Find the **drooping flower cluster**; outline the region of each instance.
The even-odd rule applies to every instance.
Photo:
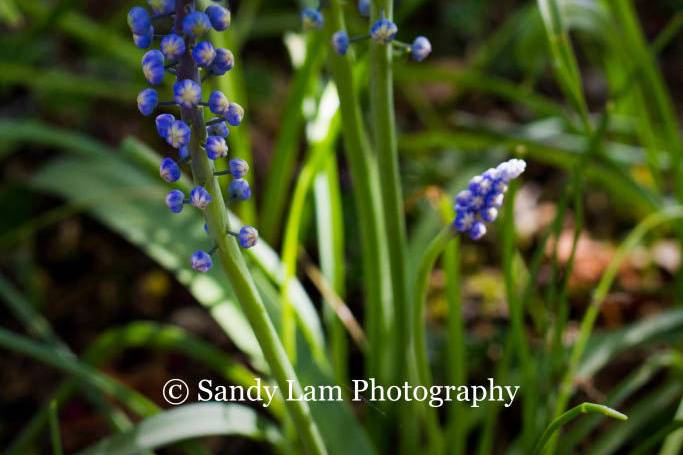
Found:
[[[340,55],[345,55],[352,43],[366,39],[371,39],[381,44],[387,45],[391,45],[400,50],[411,55],[412,59],[419,62],[424,60],[431,53],[432,49],[430,41],[425,36],[419,36],[411,43],[405,43],[395,40],[398,30],[397,25],[383,15],[371,25],[367,35],[358,37],[350,37],[346,31],[342,30],[336,32],[332,35],[331,42],[333,49]],[[324,23],[324,17],[320,9],[306,8],[301,13],[302,22],[304,30],[316,30],[321,29]],[[361,16],[366,17],[370,17],[370,0],[358,0],[357,7]]]
[[[526,167],[525,161],[518,159],[511,159],[474,177],[469,181],[468,188],[455,195],[455,207],[456,215],[453,225],[458,232],[468,233],[473,240],[478,240],[486,234],[486,224],[494,221],[497,217],[498,211],[501,206],[510,181],[523,173]]]
[[[155,39],[159,37],[158,49],[151,48],[142,57],[142,73],[151,86],[162,86],[167,72],[176,77],[169,101],[161,101],[157,88],[146,88],[140,92],[137,98],[138,109],[143,116],[150,116],[161,106],[175,106],[184,112],[202,109],[206,106],[217,117],[206,122],[206,135],[202,135],[203,149],[209,159],[213,161],[229,157],[227,138],[230,132],[228,126],[238,127],[243,121],[244,109],[220,91],[214,91],[207,101],[203,101],[202,83],[208,76],[222,76],[233,68],[235,61],[233,53],[229,49],[216,48],[204,37],[210,30],[223,31],[229,28],[231,23],[231,12],[220,0],[216,0],[203,11],[196,9],[194,1],[180,0],[147,0],[151,13],[143,7],[136,6],[129,11],[127,19],[136,47],[146,50],[154,46]],[[191,160],[190,144],[193,133],[192,125],[182,115],[178,118],[170,113],[160,113],[155,120],[157,132],[170,146],[177,150],[178,159],[164,158],[160,164],[160,175],[165,182],[176,183],[181,177],[181,166]],[[245,177],[249,170],[248,162],[234,158],[228,161],[226,170],[214,172],[218,175],[230,174],[232,179],[227,189],[231,201],[242,201],[251,197],[251,189]],[[185,205],[190,205],[204,211],[212,201],[212,195],[202,186],[195,186],[188,195],[178,189],[173,189],[166,195],[165,202],[171,213],[181,213]],[[237,233],[231,233],[243,248],[250,248],[256,244],[259,235],[254,227],[246,226]],[[193,268],[201,272],[208,271],[212,265],[211,254],[201,250],[193,254],[190,261]],[[190,61],[192,68],[182,74],[199,74],[194,78],[180,78],[178,69],[182,60],[186,66]],[[162,36],[154,26],[169,18],[172,23],[169,32]],[[176,8],[176,2],[184,3]]]

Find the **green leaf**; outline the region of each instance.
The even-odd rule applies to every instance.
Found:
[[[145,419],[138,424],[131,430],[110,437],[79,453],[81,455],[120,455],[137,454],[143,451],[157,449],[176,442],[194,438],[217,435],[228,435],[241,436],[277,444],[281,438],[278,431],[265,419],[257,414],[255,410],[238,404],[198,403],[175,408]]]

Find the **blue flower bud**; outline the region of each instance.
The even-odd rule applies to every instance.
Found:
[[[226,142],[224,138],[219,136],[209,136],[207,139],[206,145],[205,147],[207,155],[209,159],[214,160],[221,157],[226,157],[228,154],[228,147]]]
[[[175,182],[179,179],[181,175],[181,171],[179,167],[175,161],[170,158],[165,158],[161,161],[160,168],[160,175],[167,183],[171,183]]]
[[[189,143],[191,134],[191,131],[189,127],[184,121],[180,120],[175,120],[171,125],[168,130],[166,139],[169,144],[174,148],[179,149]]]
[[[498,165],[496,169],[500,177],[503,181],[507,183],[511,180],[516,178],[523,173],[526,167],[525,161],[518,159],[512,159]]]
[[[248,173],[249,169],[249,165],[245,160],[239,159],[231,159],[229,162],[229,167],[231,175],[236,179],[242,179]]]
[[[223,31],[230,27],[231,19],[231,14],[229,10],[221,6],[217,5],[212,5],[207,7],[205,11],[209,19],[211,24],[215,30],[219,31]]]
[[[174,213],[180,213],[183,208],[185,197],[184,193],[181,191],[176,189],[169,192],[165,198],[165,202],[168,208]]]
[[[141,49],[145,49],[149,48],[153,40],[154,36],[154,27],[150,25],[148,31],[144,34],[133,34],[133,39],[134,43],[137,47]]]
[[[226,96],[220,91],[215,91],[211,93],[208,102],[210,111],[214,114],[219,116],[223,116],[227,113],[230,103]]]
[[[191,267],[195,270],[199,272],[205,273],[211,269],[213,264],[211,256],[207,253],[201,250],[199,250],[192,254],[191,259]]]
[[[175,0],[146,0],[152,10],[156,14],[167,14],[173,12],[175,9]]]
[[[476,220],[475,213],[471,211],[458,211],[455,218],[454,223],[455,228],[460,232],[466,232],[470,230]]]
[[[422,61],[431,53],[432,49],[430,41],[426,37],[422,36],[418,36],[413,42],[411,46],[411,55],[414,60],[419,62]]]
[[[235,179],[230,182],[228,189],[228,192],[232,200],[233,199],[243,201],[249,199],[251,195],[251,190],[249,185],[247,181],[243,179]]]
[[[145,9],[141,7],[133,7],[129,12],[127,18],[128,24],[133,34],[139,35],[143,35],[147,33],[151,24],[149,13]]]
[[[142,91],[138,94],[137,99],[138,108],[141,114],[145,116],[151,115],[154,111],[158,104],[158,95],[155,89],[147,88]]]
[[[324,21],[323,16],[319,10],[312,8],[305,8],[301,13],[301,17],[304,30],[312,30],[321,29],[323,25]]]
[[[167,139],[169,130],[171,126],[175,120],[175,117],[171,114],[160,114],[155,118],[156,128],[158,133],[162,138]]]
[[[229,50],[221,48],[215,49],[215,57],[210,67],[211,74],[222,76],[233,68],[235,62],[233,53]]]
[[[225,122],[224,121],[219,123],[211,125],[207,127],[207,134],[211,136],[219,136],[225,138],[229,136],[230,132]]]
[[[480,216],[482,220],[488,223],[493,222],[497,218],[498,212],[497,208],[495,207],[489,207],[480,211]]]
[[[258,240],[258,231],[254,227],[250,226],[243,226],[240,230],[238,236],[238,242],[242,248],[247,249],[255,246]]]
[[[361,16],[365,17],[369,17],[370,15],[370,0],[358,0],[358,9]]]
[[[175,82],[173,87],[174,97],[174,101],[183,107],[190,108],[195,107],[201,102],[201,86],[193,80],[188,79]]]
[[[374,23],[371,28],[370,31],[371,38],[377,42],[384,44],[391,42],[395,37],[398,31],[398,29],[395,23],[385,18],[381,18]]]
[[[190,203],[194,206],[200,209],[204,209],[208,206],[212,199],[211,195],[208,192],[205,188],[201,186],[197,186],[191,190],[190,195]]]
[[[203,41],[196,44],[192,50],[192,56],[197,65],[201,67],[206,67],[210,66],[214,59],[216,55],[215,49],[212,44],[208,41]]]
[[[186,50],[185,41],[181,36],[174,34],[170,34],[163,37],[160,44],[160,48],[166,59],[170,61],[175,61],[181,58],[184,54]]]
[[[470,238],[473,240],[478,240],[482,238],[486,233],[487,231],[486,227],[483,222],[479,221],[476,221],[472,227],[469,232]]]
[[[151,50],[143,55],[142,64],[143,74],[148,82],[153,85],[158,85],[163,81],[165,72],[164,67],[164,55],[158,50]]]
[[[207,15],[202,12],[196,11],[187,15],[183,21],[183,32],[190,37],[196,38],[205,34],[211,29],[211,24]]]
[[[190,154],[188,146],[187,145],[178,149],[178,153],[179,159],[184,160],[188,159],[190,156]]]
[[[238,103],[230,102],[226,113],[225,114],[225,118],[228,124],[232,126],[239,126],[243,120],[244,114],[244,110]]]
[[[347,32],[343,31],[339,31],[334,33],[332,37],[332,45],[338,55],[346,55],[349,45],[350,41]]]

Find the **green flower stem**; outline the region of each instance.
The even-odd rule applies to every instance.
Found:
[[[584,353],[597,317],[619,269],[628,252],[632,250],[649,231],[667,222],[683,219],[683,206],[673,206],[661,210],[652,214],[639,223],[630,233],[621,244],[601,279],[594,293],[591,304],[585,314],[581,324],[578,338],[573,347],[566,372],[560,384],[554,415],[558,418],[564,411],[574,390],[574,385],[579,364]],[[548,448],[545,453],[553,453],[558,439],[554,437],[549,441]]]
[[[405,377],[405,354],[408,350],[410,331],[408,320],[408,301],[406,289],[406,277],[405,244],[406,232],[399,169],[394,111],[392,57],[392,46],[378,43],[373,41],[370,48],[371,68],[371,94],[370,99],[375,145],[379,167],[379,174],[389,256],[390,275],[395,316],[394,323],[394,356],[395,380],[400,381]],[[372,4],[372,21],[378,20],[382,15],[391,21],[393,15],[393,0],[375,0]]]
[[[265,358],[277,383],[281,390],[289,390],[291,380],[296,397],[301,394],[302,388],[258,292],[236,240],[231,236],[225,234],[229,229],[226,207],[217,179],[214,175],[214,166],[205,153],[200,148],[206,137],[206,129],[201,109],[197,108],[181,108],[181,115],[184,121],[191,125],[192,133],[189,148],[192,158],[192,172],[195,183],[204,186],[211,195],[212,201],[204,212],[209,231],[218,247],[217,256],[231,284],[263,352]],[[287,409],[308,452],[318,455],[326,454],[327,452],[318,429],[313,420],[310,409],[305,401],[287,401]],[[178,64],[178,79],[193,79],[199,83],[199,72],[190,54],[191,44]],[[181,0],[176,4],[177,28],[182,22],[188,5],[193,4],[192,0]]]
[[[383,325],[390,317],[384,306],[385,291],[383,284],[386,279],[383,267],[387,250],[383,232],[384,220],[379,207],[377,166],[373,156],[364,126],[351,66],[352,60],[351,55],[341,56],[329,51],[330,67],[339,93],[343,140],[353,182],[355,204],[359,213],[357,218],[360,225],[362,247],[364,287],[366,291],[366,331],[368,338],[367,374],[385,382],[389,379],[384,369],[386,340]],[[345,29],[341,5],[341,0],[329,0],[329,16],[326,21],[325,39],[329,38],[334,32]]]
[[[593,403],[584,402],[561,415],[550,423],[537,443],[533,452],[535,454],[540,454],[542,450],[549,440],[552,435],[568,422],[583,414],[594,413],[602,414],[611,418],[624,421],[628,419],[627,416],[613,409],[606,406]]]
[[[426,344],[425,301],[427,295],[431,273],[437,260],[454,236],[453,226],[449,224],[441,230],[428,246],[420,260],[413,290],[412,322],[415,365],[418,383],[429,388],[432,383],[432,379],[429,364]],[[419,404],[426,419],[428,439],[432,453],[441,453],[443,449],[443,443],[439,427],[438,416],[433,408],[428,407],[424,401]]]

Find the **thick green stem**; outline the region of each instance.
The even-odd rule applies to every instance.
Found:
[[[392,59],[393,51],[392,46],[372,41],[371,47],[371,94],[370,98],[375,146],[378,162],[382,201],[388,245],[390,273],[395,316],[393,329],[394,367],[394,379],[400,382],[405,376],[405,354],[408,350],[410,331],[408,316],[409,308],[406,287],[406,278],[405,243],[406,233],[402,194],[399,171],[394,108]],[[391,20],[393,16],[393,0],[375,0],[372,5],[372,22],[382,17]]]
[[[354,198],[357,210],[362,246],[364,288],[366,292],[366,331],[369,343],[367,366],[367,375],[376,377],[386,383],[389,379],[385,371],[385,324],[392,319],[384,304],[384,298],[391,292],[383,286],[386,279],[383,266],[386,253],[386,240],[382,234],[384,222],[379,206],[377,165],[374,159],[363,123],[360,106],[354,81],[350,55],[342,56],[330,51],[329,56],[333,75],[339,95],[344,146],[353,182]],[[330,0],[329,17],[326,18],[326,40],[334,32],[345,29],[341,5],[341,0]]]
[[[204,212],[209,231],[218,249],[216,253],[258,341],[265,358],[278,385],[282,391],[292,388],[295,396],[301,396],[302,388],[258,292],[236,240],[231,236],[225,234],[229,228],[226,206],[216,178],[213,174],[214,166],[200,147],[206,138],[206,129],[202,111],[198,108],[181,108],[181,115],[184,121],[191,125],[192,134],[189,148],[192,159],[192,172],[195,183],[204,186],[213,199]],[[308,452],[318,455],[326,454],[327,452],[318,429],[313,420],[310,409],[305,401],[286,401],[287,409],[297,427],[298,432]],[[193,79],[200,84],[198,69],[191,56],[192,42],[187,45],[187,51],[178,64],[178,79]],[[191,0],[184,0],[176,2],[176,11],[177,33],[181,33],[180,25],[188,10],[195,3]]]

